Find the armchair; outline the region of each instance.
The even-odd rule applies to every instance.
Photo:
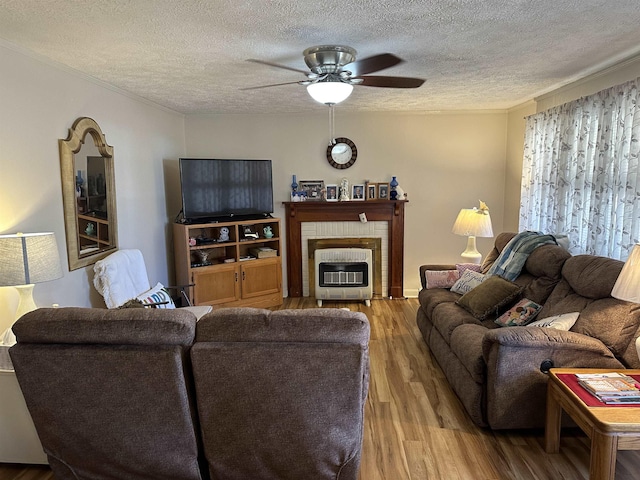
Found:
[[[146,306],[160,308],[176,308],[170,296],[166,293],[165,289],[177,289],[189,306],[183,308],[193,313],[199,319],[211,310],[211,306],[192,306],[185,289],[190,286],[165,287],[158,283],[155,287],[151,288],[148,278],[144,259],[140,250],[134,249],[121,249],[95,263],[93,284],[97,291],[103,296],[106,306],[110,309],[120,307],[132,300],[139,300]]]
[[[272,479],[287,480],[310,479],[357,480],[359,471],[364,421],[364,408],[368,391],[369,369],[368,345],[370,329],[367,317],[359,312],[348,312],[336,309],[316,309],[271,311],[251,308],[219,309],[199,321],[196,331],[196,342],[191,350],[196,396],[204,449],[212,479]]]
[[[180,309],[171,311],[137,308],[116,310],[75,308],[40,308],[21,317],[13,326],[18,342],[10,351],[19,384],[43,447],[56,479],[202,480],[195,410],[187,356],[195,337],[196,321],[193,315]]]

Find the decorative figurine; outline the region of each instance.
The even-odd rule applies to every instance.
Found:
[[[390,194],[390,199],[392,200],[396,200],[397,198],[398,193],[397,192],[398,182],[396,178],[396,176],[393,176],[391,181],[389,185],[390,185],[391,189]]]
[[[225,242],[229,241],[229,228],[227,227],[221,227],[219,233],[219,241],[221,242]]]
[[[340,185],[340,196],[339,200],[342,201],[350,201],[349,182],[347,178],[342,178]]]

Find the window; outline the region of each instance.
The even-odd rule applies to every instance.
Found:
[[[640,117],[638,79],[528,117],[526,125],[520,210],[520,230],[535,230],[547,233],[567,233],[570,241],[570,251],[574,254],[585,253],[626,260],[633,245],[640,242],[640,174],[638,155],[640,151]]]

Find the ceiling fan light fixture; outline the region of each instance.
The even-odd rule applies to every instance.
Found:
[[[350,95],[353,89],[353,85],[339,81],[322,81],[308,85],[307,90],[310,96],[319,103],[326,104],[337,104],[347,99]]]

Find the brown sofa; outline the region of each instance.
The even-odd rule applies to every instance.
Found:
[[[521,296],[544,306],[535,319],[571,312],[580,312],[580,316],[570,331],[528,326],[500,327],[494,322],[496,315],[481,321],[455,302],[462,296],[444,288],[426,289],[425,271],[455,269],[455,265],[423,265],[420,269],[423,288],[419,293],[418,326],[433,356],[442,369],[449,383],[475,424],[496,429],[536,428],[544,426],[547,372],[552,367],[640,368],[640,363],[635,347],[635,340],[640,334],[640,306],[612,298],[610,293],[623,265],[621,261],[588,255],[572,256],[559,245],[542,245],[531,253],[515,283],[524,287]],[[515,233],[502,233],[496,239],[494,248],[483,263],[482,270],[486,273]]]
[[[365,314],[334,309],[275,311],[247,308],[219,309],[204,316],[198,323],[192,313],[182,310],[61,308],[36,310],[22,317],[13,327],[18,342],[10,351],[16,375],[52,470],[58,480],[122,478],[131,479],[221,479],[288,479],[313,478],[356,480],[359,468],[368,380],[368,354],[369,324]]]

